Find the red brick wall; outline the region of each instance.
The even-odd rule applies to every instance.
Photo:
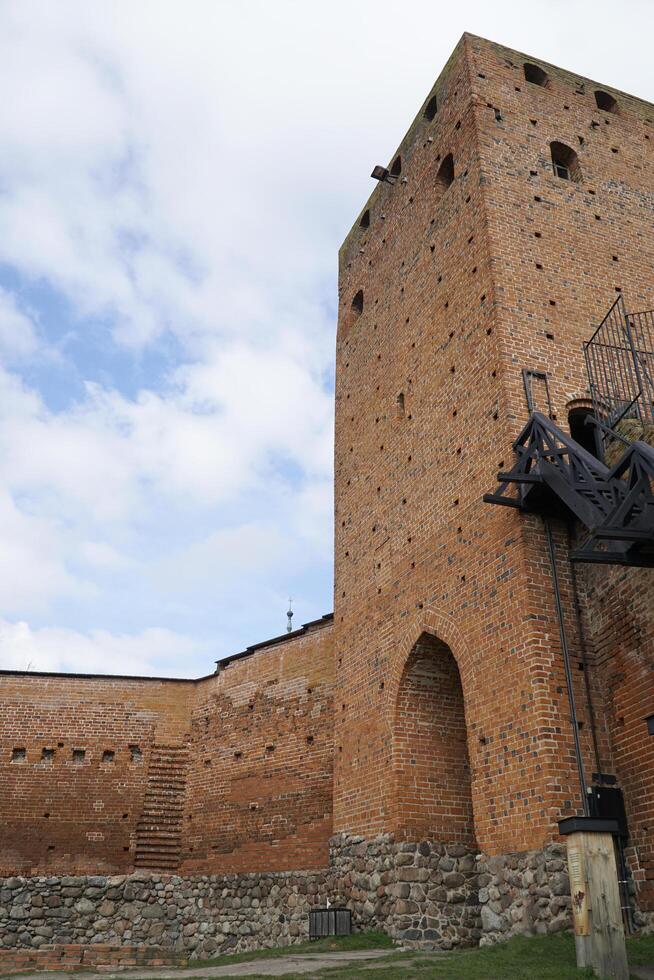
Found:
[[[191,730],[191,759],[184,838],[184,870],[204,873],[315,868],[328,865],[328,840],[332,830],[333,716],[332,690],[333,666],[332,631],[330,625],[231,664],[224,672],[203,684],[194,707]]]
[[[0,873],[41,873],[128,870],[132,868],[135,827],[142,808],[151,745],[158,740],[183,740],[189,725],[193,683],[7,674],[0,677]],[[14,749],[26,749],[25,761],[11,761]],[[133,761],[130,745],[139,747],[141,761]],[[42,761],[43,749],[55,750],[51,761]],[[103,762],[103,752],[114,751],[113,762]],[[84,750],[84,760],[74,761],[73,751]]]
[[[565,427],[567,403],[585,394],[582,346],[622,288],[632,309],[654,307],[652,215],[654,108],[621,95],[618,117],[597,111],[591,82],[577,95],[577,78],[552,68],[547,90],[524,81],[522,55],[465,35],[436,84],[440,110],[431,122],[419,114],[401,145],[402,176],[394,185],[378,184],[368,204],[370,227],[354,226],[341,251],[337,357],[335,621],[336,699],[335,828],[368,834],[395,828],[397,822],[387,772],[393,744],[400,678],[413,645],[425,628],[448,644],[459,668],[465,701],[476,839],[490,853],[539,847],[556,833],[556,819],[581,807],[548,556],[541,519],[481,504],[482,493],[496,486],[496,472],[511,463],[511,443],[528,417],[521,368],[547,370],[555,414]],[[563,526],[556,529],[585,765],[589,775],[596,768],[582,655]],[[578,150],[583,176],[581,184],[561,180],[552,173],[549,142],[559,140]],[[445,190],[436,179],[441,159],[454,155],[455,181]],[[609,737],[599,711],[597,742],[606,755]],[[641,586],[652,605],[651,573],[637,572]],[[653,781],[644,760],[633,764],[644,782]],[[352,308],[352,299],[362,289],[363,313]],[[642,669],[651,678],[651,659]],[[589,677],[590,690],[602,685]]]
[[[114,946],[96,943],[91,945],[73,944],[57,944],[36,949],[14,949],[0,950],[0,969],[3,975],[18,973],[23,974],[34,971],[53,971],[69,973],[75,971],[87,972],[102,967],[106,973],[108,967],[120,970],[132,967],[186,966],[189,961],[184,954],[173,952],[154,946]]]
[[[448,646],[427,634],[417,642],[406,663],[398,698],[394,731],[393,762],[396,781],[396,826],[401,835],[412,841],[428,839],[458,841],[474,844],[472,804],[463,695],[458,668]]]
[[[299,869],[327,866],[327,843],[332,827],[332,653],[330,624],[231,662],[221,674],[195,682],[0,673],[0,874],[74,873],[131,871],[134,867],[139,819],[143,813],[153,746],[188,747],[188,770],[173,777],[187,782],[181,798],[185,810],[178,872],[197,870],[214,872]],[[15,750],[24,749],[27,757],[11,760]],[[42,760],[43,750],[55,750],[52,760]],[[137,746],[141,757],[134,762],[130,746]],[[83,750],[84,758],[75,762],[73,752]],[[106,751],[115,753],[110,761],[102,761]]]
[[[548,87],[542,88],[524,81],[521,55],[474,39],[470,42],[478,82],[478,98],[501,107],[502,122],[481,109],[479,131],[487,193],[487,215],[495,275],[507,413],[517,428],[525,417],[523,383],[517,368],[523,366],[547,370],[554,410],[560,423],[566,426],[566,405],[588,392],[581,348],[621,291],[630,310],[654,308],[654,243],[651,233],[654,191],[654,107],[619,92],[617,114],[597,109],[593,91],[606,88],[547,65]],[[632,867],[640,885],[639,902],[651,908],[654,871],[651,828],[654,821],[654,741],[647,733],[644,717],[654,710],[654,571],[581,566],[577,569],[578,591],[586,613],[583,627],[589,655],[589,684],[595,709],[598,755],[603,771],[616,774],[625,794],[632,840]],[[579,183],[560,180],[552,173],[549,143],[556,140],[575,148],[583,177]],[[579,672],[575,670],[588,782],[599,763],[591,750],[589,707]],[[571,586],[565,594],[569,636],[577,646]],[[529,544],[533,554],[541,548],[539,532]],[[565,701],[558,706],[565,733]],[[560,553],[566,550],[565,539],[560,540]]]
[[[601,719],[609,734],[611,750],[606,769],[617,776],[624,792],[630,833],[629,863],[639,891],[639,901],[646,907],[654,909],[654,737],[648,734],[645,718],[654,713],[654,574],[640,569],[607,569],[591,566],[583,569],[581,578],[584,589],[585,607],[584,623],[594,658],[593,668],[598,680]]]

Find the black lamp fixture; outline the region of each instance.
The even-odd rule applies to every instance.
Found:
[[[381,182],[387,182],[393,185],[396,181],[396,178],[390,174],[388,169],[377,164],[373,169],[371,176],[372,178]]]

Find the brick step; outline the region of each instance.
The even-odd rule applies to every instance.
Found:
[[[181,823],[183,818],[183,806],[180,804],[174,807],[170,806],[145,806],[139,817],[139,821],[155,821],[159,819],[170,819]]]
[[[151,775],[148,780],[148,787],[168,787],[178,789],[183,789],[187,781],[181,776],[172,776],[169,774],[163,774],[161,775]]]
[[[171,862],[181,860],[181,849],[173,849],[162,846],[152,846],[135,852],[135,863],[146,860],[149,861],[154,861],[158,863],[163,860]]]
[[[182,797],[183,795],[183,791],[176,789],[166,789],[162,787],[149,787],[146,789],[145,800],[146,804],[151,799],[160,799],[171,802]]]
[[[137,866],[146,869],[152,870],[175,871],[179,866],[179,861],[169,861],[164,858],[160,859],[136,862]]]
[[[171,764],[171,763],[164,764],[152,763],[150,765],[150,772],[154,774],[166,774],[170,773],[175,774],[179,773],[184,775],[188,763]]]
[[[183,828],[183,815],[189,757],[188,746],[154,745],[151,751],[143,809],[137,824],[134,862],[137,867],[172,871],[177,868],[181,859],[181,839]]]
[[[139,816],[137,823],[144,823],[162,821],[167,823],[170,822],[181,825],[183,817],[183,811],[181,806],[174,810],[168,807],[162,808],[153,808],[145,807]]]
[[[160,796],[162,795],[168,798],[172,796],[181,797],[184,792],[184,787],[176,787],[168,785],[149,785],[146,790],[146,799],[150,796]]]
[[[152,870],[175,871],[179,866],[179,861],[175,860],[171,861],[163,857],[157,859],[153,858],[147,860],[135,861],[135,865],[142,868]]]
[[[152,819],[158,816],[165,817],[169,817],[173,819],[181,819],[183,814],[183,803],[181,799],[176,801],[164,800],[146,800],[141,814],[139,819]]]
[[[167,840],[174,842],[179,840],[179,829],[175,829],[169,830],[156,825],[145,825],[139,824],[137,830],[140,840],[150,839],[155,837],[162,840]]]
[[[141,816],[146,817],[153,817],[158,815],[176,817],[181,819],[183,812],[183,804],[181,801],[159,800],[146,800],[142,812]]]
[[[158,839],[174,842],[179,841],[180,837],[180,828],[167,828],[156,825],[145,825],[147,826],[138,825],[137,832],[139,836],[139,841],[156,837]]]

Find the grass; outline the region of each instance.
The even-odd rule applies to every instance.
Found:
[[[577,970],[573,935],[559,934],[554,936],[518,937],[496,946],[445,953],[390,952],[392,944],[384,933],[357,933],[353,936],[245,954],[228,955],[209,961],[193,961],[192,966],[218,965],[306,953],[388,948],[390,954],[382,960],[365,966],[362,962],[320,969],[300,975],[305,980],[361,980],[362,976],[374,980],[581,980],[595,976],[591,970]],[[654,937],[630,938],[627,942],[630,965],[654,965]],[[283,974],[281,980],[298,980],[298,974]],[[250,975],[249,980],[263,980],[264,974]]]

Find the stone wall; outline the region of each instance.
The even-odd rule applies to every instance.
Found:
[[[479,861],[479,896],[483,933],[480,945],[488,945],[517,934],[552,933],[571,928],[571,903],[565,844],[553,844],[541,851],[533,851],[489,857],[481,855]]]
[[[383,929],[403,944],[435,946],[442,949],[492,944],[517,934],[550,933],[571,928],[569,884],[563,843],[551,845],[543,850],[488,857],[461,843],[405,842],[384,834],[372,840],[340,834],[330,841],[331,866],[317,871],[182,877],[142,872],[126,876],[15,877],[0,879],[0,952],[37,950],[60,946],[118,948],[132,947],[192,958],[306,941],[310,908],[339,905],[351,908],[355,930]],[[645,914],[636,913],[636,924],[646,931],[654,925]]]
[[[290,873],[184,877],[142,873],[123,876],[32,877],[0,879],[0,949],[72,944],[150,947],[186,953],[193,957],[206,957],[223,952],[277,946],[308,937],[307,909],[324,901],[324,873]]]
[[[481,937],[481,922],[478,895],[479,880],[475,849],[463,843],[439,844],[432,842],[395,842],[392,835],[382,835],[370,841],[351,835],[338,835],[331,840],[332,871],[338,896],[351,908],[356,926],[363,929],[382,928],[399,941],[411,943],[428,943],[447,949],[457,946],[477,945]]]

